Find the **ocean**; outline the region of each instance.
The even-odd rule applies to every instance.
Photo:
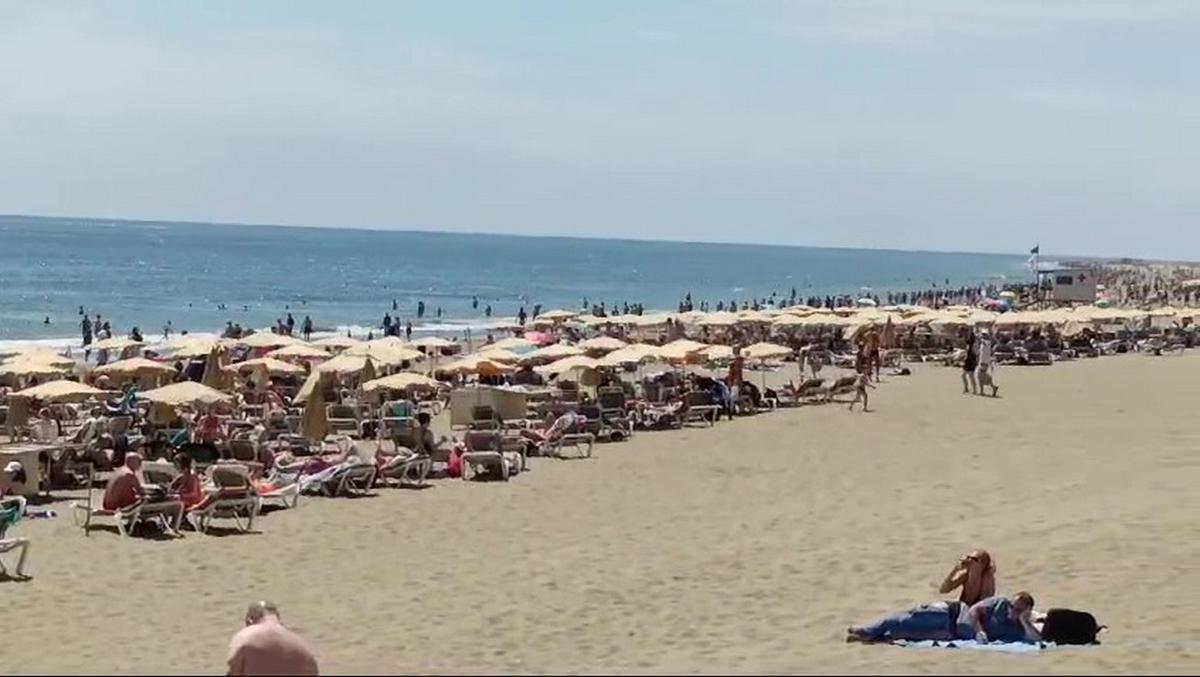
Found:
[[[957,286],[1024,278],[1026,257],[1009,255],[617,240],[186,223],[140,222],[0,216],[0,341],[79,342],[79,307],[112,323],[115,336],[137,325],[148,338],[159,335],[169,319],[175,331],[220,331],[228,320],[256,328],[268,327],[291,311],[299,325],[306,314],[322,329],[362,333],[379,325],[385,313],[413,322],[415,332],[450,333],[484,329],[489,323],[514,318],[520,307],[579,309],[583,303],[642,303],[649,309],[674,309],[687,292],[696,302],[788,296],[794,287],[799,296],[926,289],[934,284]],[[426,303],[425,318],[417,320],[417,303]],[[483,315],[489,304],[494,312],[490,320]]]

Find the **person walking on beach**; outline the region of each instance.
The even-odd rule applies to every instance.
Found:
[[[976,378],[976,370],[978,367],[978,361],[977,342],[973,331],[968,336],[966,354],[963,366],[962,376],[963,394],[972,393],[978,393],[978,386]]]
[[[296,322],[291,312],[287,313],[286,326],[286,333],[289,337],[292,335]]]
[[[422,319],[425,313],[425,309],[426,307],[424,301],[418,301],[417,312],[418,319]]]
[[[411,339],[413,328],[411,320],[406,321],[405,330],[406,340],[411,341]]]
[[[319,675],[319,666],[312,648],[304,638],[282,624],[278,608],[270,601],[259,601],[249,606],[244,618],[245,627],[238,631],[231,640],[228,658],[228,674],[238,676],[273,675]]]
[[[730,391],[730,415],[732,416],[737,408],[741,387],[744,377],[744,358],[741,354],[741,347],[736,345],[733,349],[733,358],[730,364],[727,381]]]
[[[90,346],[93,339],[91,319],[85,314],[81,322],[82,344],[85,351],[85,361],[90,357]]]
[[[993,347],[990,336],[983,332],[978,339],[977,358],[978,362],[977,375],[979,394],[984,394],[984,389],[990,387],[992,391],[992,397],[997,397],[998,387],[994,381],[994,370]]]
[[[306,315],[302,325],[302,331],[305,341],[310,341],[313,330],[313,323],[310,316]]]

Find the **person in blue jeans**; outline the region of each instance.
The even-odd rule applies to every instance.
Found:
[[[1033,598],[1028,592],[1020,592],[1012,598],[993,596],[969,606],[956,602],[936,602],[915,607],[886,617],[873,624],[848,628],[846,642],[887,642],[900,640],[913,641],[935,640],[942,641],[975,639],[981,642],[995,641],[1006,642],[1035,642],[1040,640],[1040,634],[1032,622]]]

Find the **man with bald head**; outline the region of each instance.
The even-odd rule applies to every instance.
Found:
[[[250,605],[244,620],[246,626],[231,639],[228,663],[228,675],[319,675],[318,664],[312,649],[305,640],[282,624],[277,607],[269,601],[260,601]]]

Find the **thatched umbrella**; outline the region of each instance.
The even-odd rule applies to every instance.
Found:
[[[301,433],[305,438],[318,441],[323,440],[329,431],[329,427],[323,393],[325,380],[331,377],[314,370],[300,394],[306,393],[303,418],[301,424]],[[311,381],[312,387],[308,387]]]
[[[433,390],[444,387],[442,383],[425,375],[409,372],[400,372],[389,376],[366,381],[361,388],[365,392],[372,392],[378,390],[407,390],[414,389]]]
[[[611,352],[626,347],[627,343],[619,339],[607,336],[601,336],[580,342],[577,347],[589,352]]]
[[[202,384],[190,381],[184,381],[139,393],[138,398],[152,402],[172,406],[192,405],[211,405],[221,403],[232,403],[232,396]]]
[[[106,394],[103,390],[98,389],[86,384],[68,380],[54,380],[10,394],[10,397],[20,397],[49,402],[75,402],[82,401]]]
[[[266,357],[278,359],[292,359],[323,360],[328,359],[331,355],[326,351],[313,345],[296,344],[277,349],[267,353]]]
[[[201,381],[205,385],[211,388],[218,389],[224,386],[225,380],[221,372],[221,352],[219,347],[213,346],[210,350],[207,357]]]
[[[306,370],[302,367],[270,357],[263,357],[244,361],[224,367],[226,372],[244,373],[262,370],[266,373],[273,376],[287,376],[304,374]]]
[[[253,348],[278,348],[283,346],[296,345],[303,345],[305,341],[285,334],[276,334],[268,332],[258,332],[235,340],[236,343],[242,345]]]

